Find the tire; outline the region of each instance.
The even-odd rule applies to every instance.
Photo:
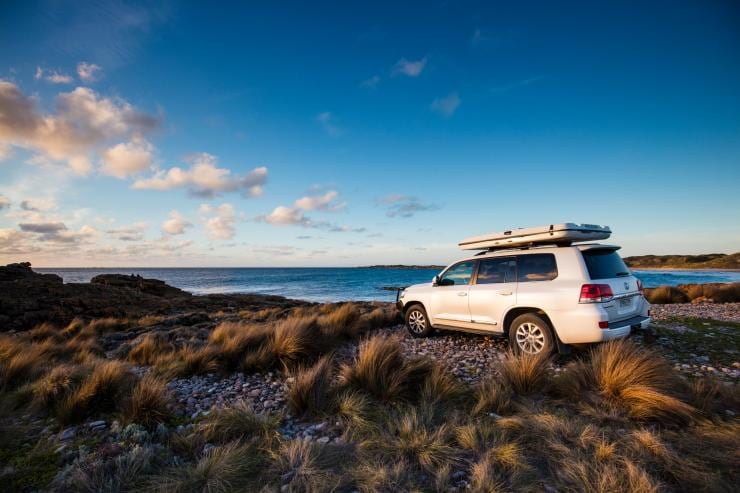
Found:
[[[427,337],[432,334],[434,330],[430,322],[425,310],[421,304],[415,304],[406,310],[405,317],[406,327],[412,337]]]
[[[515,318],[511,324],[508,331],[510,347],[515,354],[523,355],[526,354],[535,355],[544,354],[549,355],[553,353],[556,348],[556,343],[554,338],[553,331],[549,324],[539,316],[533,313],[526,313]]]

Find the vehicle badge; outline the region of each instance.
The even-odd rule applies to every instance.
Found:
[[[628,290],[629,288],[629,283],[627,282],[625,282],[624,285],[625,290]]]

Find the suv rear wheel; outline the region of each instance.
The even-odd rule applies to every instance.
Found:
[[[512,350],[517,354],[525,354],[536,355],[544,353],[549,355],[555,350],[555,342],[552,330],[548,323],[534,313],[528,313],[518,316],[514,320],[509,328],[509,340]]]
[[[410,334],[414,337],[428,337],[434,330],[429,321],[427,314],[422,305],[418,304],[413,304],[406,312],[405,316],[406,326]]]

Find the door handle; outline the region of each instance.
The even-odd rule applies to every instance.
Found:
[[[460,296],[467,296],[467,292],[458,292],[457,295]]]
[[[511,291],[498,291],[497,293],[500,295],[505,296],[509,296],[513,294],[513,292]]]

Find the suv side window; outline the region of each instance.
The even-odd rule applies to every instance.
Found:
[[[447,269],[440,279],[439,284],[440,286],[463,285],[469,284],[475,265],[475,261],[469,261],[461,262]]]
[[[479,264],[476,280],[476,284],[491,284],[512,282],[516,282],[516,259],[513,257],[504,257],[500,258],[496,258],[480,259]]]
[[[546,281],[556,279],[558,272],[554,254],[530,254],[528,255],[520,255],[517,259],[517,278],[518,282]]]

